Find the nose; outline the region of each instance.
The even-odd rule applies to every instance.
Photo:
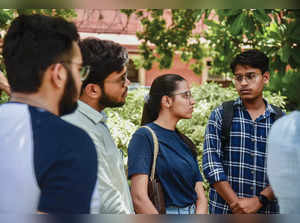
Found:
[[[248,85],[248,83],[246,79],[246,77],[243,77],[241,82],[239,83],[242,85]]]
[[[191,97],[190,100],[190,104],[193,105],[195,104],[195,101],[193,97]]]
[[[131,83],[129,79],[127,78],[126,77],[125,87],[128,87]]]

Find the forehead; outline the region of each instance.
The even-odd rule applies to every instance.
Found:
[[[260,69],[252,67],[248,65],[242,65],[238,64],[235,68],[234,73],[235,75],[239,74],[254,73],[259,73],[261,72]]]
[[[115,79],[123,75],[127,72],[127,68],[125,65],[122,70],[120,71],[122,72],[112,72],[112,73],[108,75],[106,79],[110,79],[108,80],[112,79]]]
[[[178,91],[189,90],[190,87],[187,81],[183,80],[184,81],[177,81],[177,89],[176,90]]]

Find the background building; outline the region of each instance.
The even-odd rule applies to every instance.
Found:
[[[171,68],[160,70],[158,64],[154,63],[152,69],[148,70],[142,69],[144,68],[137,69],[133,62],[133,58],[140,57],[138,46],[141,44],[136,36],[136,32],[142,30],[142,27],[138,19],[135,15],[132,15],[129,20],[126,15],[120,12],[120,10],[85,9],[76,9],[77,17],[74,21],[76,24],[82,38],[91,37],[97,37],[101,39],[105,39],[112,40],[119,43],[128,49],[130,60],[128,71],[129,78],[133,85],[138,84],[148,86],[150,86],[153,80],[159,75],[167,73],[176,73],[181,75],[191,83],[201,84],[204,81],[209,80],[209,69],[210,63],[209,59],[205,59],[203,69],[201,75],[196,75],[190,68],[190,66],[193,61],[186,63],[182,62],[179,56],[175,56]],[[195,32],[201,32],[206,26],[200,21],[195,30]],[[166,14],[166,21],[171,19],[170,15]]]

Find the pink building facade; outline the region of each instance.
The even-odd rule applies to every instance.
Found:
[[[128,49],[130,58],[140,57],[138,46],[140,45],[140,42],[135,35],[137,31],[141,31],[142,29],[138,19],[133,14],[128,21],[126,14],[120,13],[120,10],[85,9],[76,9],[77,17],[74,21],[76,24],[82,38],[90,37],[97,37],[101,39],[105,39],[112,40],[119,43]],[[185,63],[181,61],[178,55],[176,55],[173,61],[171,68],[169,69],[160,70],[158,64],[153,64],[152,69],[146,70],[141,68],[137,69],[131,60],[129,67],[129,79],[134,83],[138,83],[142,85],[149,86],[156,77],[166,73],[175,73],[180,75],[189,81],[190,84],[200,84],[207,79],[208,67],[204,66],[202,73],[202,75],[196,75],[190,68],[191,63]],[[201,32],[201,30],[205,29],[205,25],[200,21],[197,25],[196,32]],[[170,21],[170,14],[166,13],[166,22]],[[206,66],[205,60],[204,62]]]

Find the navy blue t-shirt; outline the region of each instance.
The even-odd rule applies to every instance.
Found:
[[[195,185],[197,181],[203,181],[202,177],[199,170],[198,163],[191,151],[178,134],[174,131],[163,128],[154,123],[146,124],[156,133],[159,144],[159,150],[156,167],[156,175],[160,181],[164,190],[165,200],[167,207],[172,206],[183,207],[195,203],[197,199],[197,195],[195,191]],[[153,158],[153,154],[154,146],[152,136],[149,130],[145,128],[139,128],[134,134],[129,144],[128,151],[128,178],[135,174],[146,174],[150,177]]]
[[[21,103],[7,103],[0,106],[0,176],[2,180],[0,186],[1,193],[0,204],[0,213],[35,213],[38,211],[50,213],[79,214],[84,214],[91,213],[98,201],[95,197],[98,196],[96,188],[97,176],[97,155],[95,146],[91,139],[85,131],[68,123],[57,116],[43,109],[31,106]]]

